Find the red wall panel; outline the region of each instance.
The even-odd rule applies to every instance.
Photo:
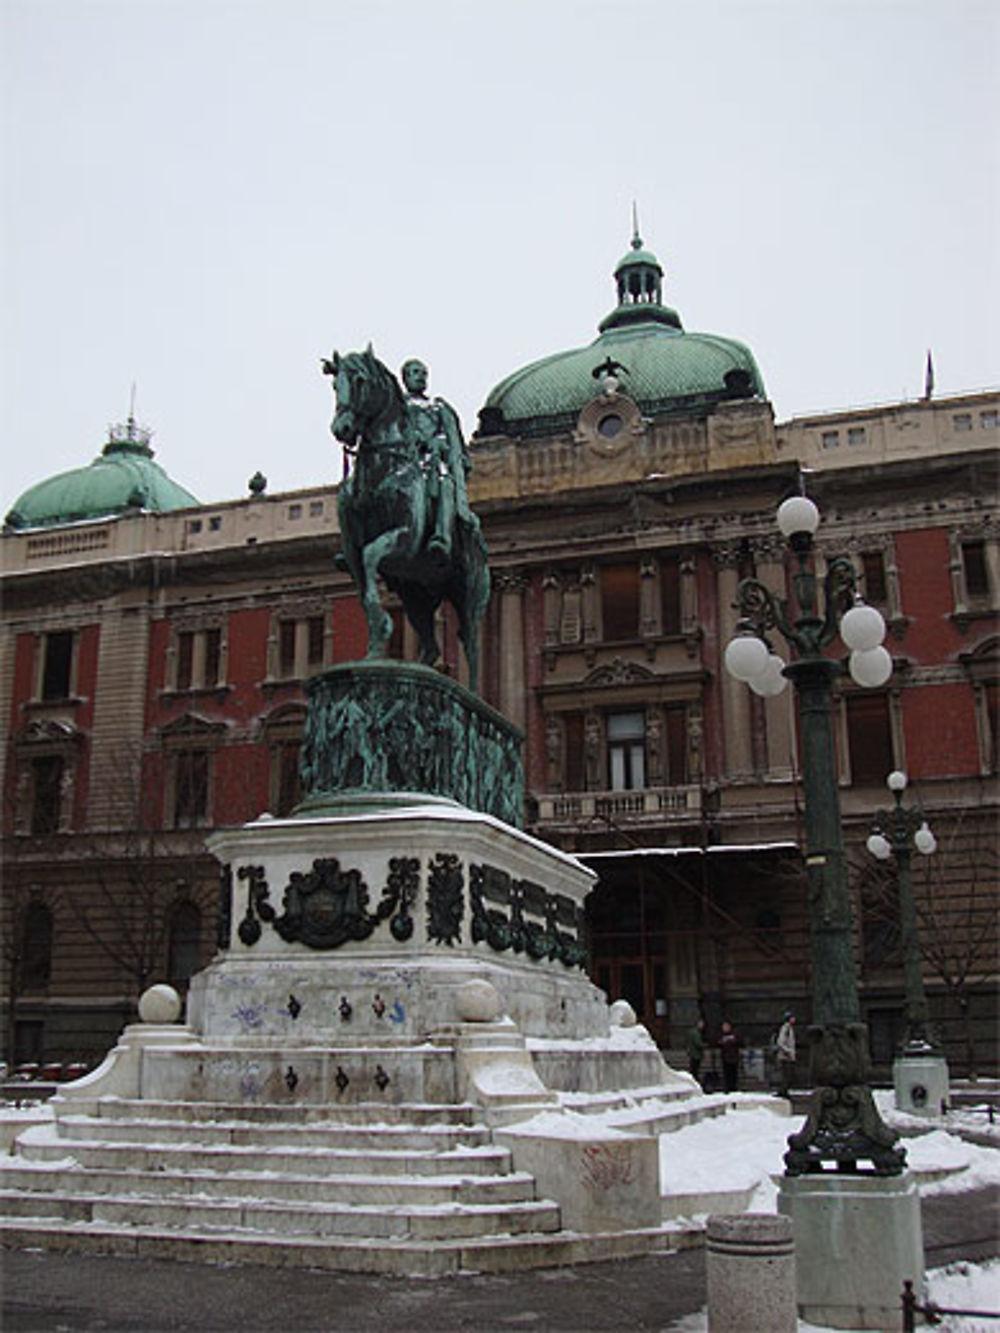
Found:
[[[902,695],[908,774],[913,779],[977,774],[979,770],[979,762],[973,693],[970,685],[957,683],[908,689]]]
[[[347,597],[336,597],[333,603],[333,658],[336,663],[359,660],[365,657],[368,643],[367,624],[359,599],[354,595]]]
[[[922,663],[937,662],[950,659],[965,646],[963,637],[951,618],[954,608],[948,539],[945,529],[930,528],[898,534],[895,543],[903,611],[910,621],[901,648],[910,657]],[[886,644],[893,653],[899,651],[893,639]]]

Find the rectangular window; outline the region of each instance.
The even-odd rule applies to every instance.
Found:
[[[639,616],[639,572],[637,564],[622,564],[603,567],[600,572],[603,636],[606,641],[634,639],[638,636]]]
[[[60,825],[64,763],[61,756],[44,756],[32,760],[32,801],[30,827],[33,836],[44,836],[58,832]]]
[[[968,597],[986,597],[989,593],[989,585],[985,554],[985,543],[982,541],[962,542],[961,551],[966,591]]]
[[[205,687],[211,687],[219,683],[221,664],[221,629],[214,628],[206,631],[204,636],[205,648],[204,683]]]
[[[212,516],[209,520],[209,531],[220,531],[222,521],[221,516]]]
[[[863,446],[866,442],[866,431],[865,427],[849,427],[847,431],[847,443],[849,447],[854,447]]]
[[[208,818],[209,754],[204,750],[178,752],[175,763],[175,795],[174,828],[189,828],[203,826]]]
[[[300,766],[300,746],[298,741],[289,741],[281,743],[277,752],[278,773],[277,798],[275,814],[281,817],[288,816],[301,799]]]
[[[292,620],[282,620],[279,625],[279,673],[282,678],[293,677],[296,673],[296,622]]]
[[[290,505],[288,509],[288,518],[291,520],[298,520],[302,515],[302,505],[297,503]]]
[[[988,770],[994,773],[1000,771],[1000,686],[995,680],[984,685],[984,699],[988,731],[987,742]]]
[[[309,505],[309,513],[311,517],[317,517],[323,515],[324,507],[323,501],[311,501]]]
[[[865,598],[869,603],[884,604],[887,600],[887,588],[884,558],[882,551],[862,553],[861,558]]]
[[[835,430],[830,430],[821,432],[821,447],[825,450],[835,449],[839,447],[840,441],[839,431]]]
[[[642,712],[613,714],[608,716],[607,725],[610,789],[615,791],[641,789],[645,786],[645,721]]]
[[[683,785],[688,781],[687,762],[687,709],[683,707],[671,707],[666,710],[667,769],[667,781],[669,785]]]
[[[70,696],[74,636],[72,631],[59,631],[45,635],[41,696],[43,700],[65,699]]]
[[[679,560],[675,558],[662,561],[660,568],[661,594],[661,627],[663,635],[675,635],[681,633],[681,585]]]
[[[996,409],[989,409],[984,411],[980,412],[980,424],[983,429],[996,429],[1000,420],[1000,415]]]
[[[851,695],[845,701],[851,776],[854,784],[884,784],[886,777],[895,768],[893,751],[888,698],[885,694],[865,694]]]
[[[308,651],[307,658],[309,667],[319,667],[323,665],[324,657],[324,647],[325,625],[323,616],[313,616],[308,618],[307,626],[308,636]]]
[[[565,757],[564,776],[564,787],[566,791],[583,791],[585,786],[584,741],[584,719],[582,713],[568,713],[564,717]]]
[[[176,686],[178,690],[188,690],[192,688],[193,682],[194,638],[194,632],[181,632],[177,638],[177,677]]]
[[[187,530],[191,534],[199,534],[202,530],[202,520],[198,519],[188,520]]]
[[[972,427],[972,418],[971,413],[961,413],[953,416],[952,420],[953,430],[959,432],[971,431]]]

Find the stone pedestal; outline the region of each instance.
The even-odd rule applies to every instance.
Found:
[[[709,1333],[748,1333],[752,1329],[768,1333],[796,1333],[798,1325],[796,1297],[796,1267],[792,1220],[784,1215],[750,1214],[716,1215],[708,1218],[706,1232],[706,1262]]]
[[[943,1057],[929,1053],[905,1053],[895,1060],[893,1066],[893,1078],[896,1109],[910,1114],[929,1117],[941,1117],[949,1098],[949,1078],[947,1062]]]
[[[834,1328],[892,1330],[899,1328],[900,1295],[905,1279],[911,1279],[918,1291],[923,1285],[923,1246],[919,1196],[914,1178],[908,1173],[896,1177],[884,1176],[818,1173],[781,1179],[777,1209],[792,1220],[795,1239],[799,1315],[809,1322]]]

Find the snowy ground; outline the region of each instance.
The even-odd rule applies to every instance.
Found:
[[[716,1190],[756,1183],[749,1211],[776,1212],[777,1186],[773,1177],[781,1175],[787,1135],[801,1123],[801,1117],[786,1118],[748,1104],[747,1109],[735,1109],[718,1118],[706,1120],[661,1138],[661,1176],[665,1192],[690,1192],[700,1186]],[[1000,1183],[1000,1135],[997,1148],[972,1145],[943,1127],[905,1139],[909,1167],[917,1174],[922,1196],[963,1191]],[[987,1264],[955,1263],[927,1273],[929,1298],[941,1306],[1000,1312],[1000,1261]],[[1000,1333],[1000,1322],[947,1316],[938,1327],[949,1333]],[[911,1116],[899,1116],[892,1108],[892,1092],[876,1093],[883,1116],[902,1130],[927,1128],[926,1122]],[[669,1326],[669,1333],[704,1333],[708,1322],[704,1311]],[[800,1320],[800,1333],[820,1333],[816,1326]],[[972,1113],[971,1123],[981,1130],[986,1117]]]
[[[776,1212],[778,1185],[788,1135],[802,1123],[799,1116],[789,1118],[759,1104],[759,1096],[737,1094],[733,1110],[661,1136],[661,1180],[664,1193],[753,1189],[749,1211]],[[1000,1125],[989,1129],[986,1115],[973,1111],[954,1113],[945,1121],[929,1122],[894,1111],[891,1091],[875,1092],[882,1116],[904,1134],[909,1166],[916,1173],[922,1196],[966,1191],[1000,1183]],[[1000,1260],[987,1264],[955,1263],[927,1273],[929,1297],[939,1305],[1000,1312]],[[4,1130],[15,1131],[14,1121],[42,1123],[52,1118],[52,1109],[43,1104],[29,1109],[0,1106],[0,1140]],[[1000,1333],[1000,1322],[947,1316],[938,1327],[946,1333]],[[670,1325],[663,1333],[706,1333],[707,1319],[705,1311]],[[973,1128],[996,1139],[996,1146],[982,1146],[964,1141],[955,1131],[959,1128]],[[614,1129],[614,1114],[580,1116],[581,1126],[591,1130],[604,1119],[608,1130]],[[799,1333],[827,1333],[800,1320]]]

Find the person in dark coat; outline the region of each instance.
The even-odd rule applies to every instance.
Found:
[[[727,1019],[722,1024],[721,1034],[717,1043],[720,1054],[723,1078],[723,1087],[725,1092],[733,1092],[737,1090],[741,1041],[739,1036]]]
[[[704,1018],[700,1018],[689,1030],[686,1043],[686,1049],[689,1065],[689,1071],[694,1078],[700,1082],[701,1067],[705,1050],[705,1022]]]

